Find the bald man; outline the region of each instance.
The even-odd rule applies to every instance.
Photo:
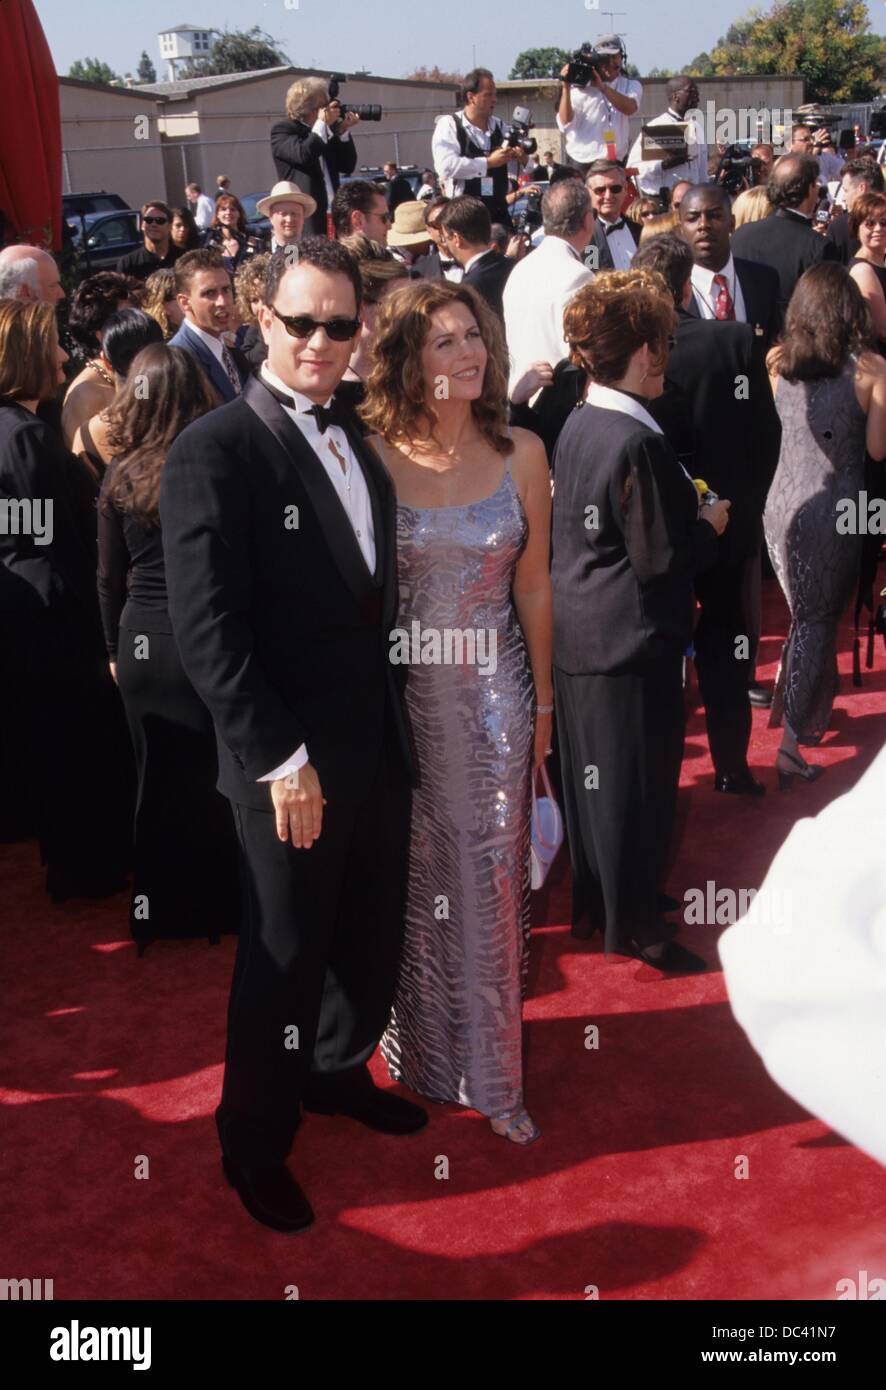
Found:
[[[58,268],[53,257],[41,248],[27,245],[13,245],[0,251],[0,299],[22,299],[56,304],[66,297],[60,282]]]
[[[668,87],[668,109],[664,113],[645,123],[646,126],[671,125],[685,122],[687,126],[687,139],[682,148],[662,160],[644,160],[642,156],[643,134],[639,134],[628,156],[628,166],[638,168],[637,184],[641,193],[648,195],[659,195],[663,189],[672,189],[680,182],[699,184],[707,179],[708,152],[701,123],[696,115],[690,117],[689,112],[698,112],[699,90],[693,77],[677,75],[669,80]]]
[[[736,257],[769,265],[778,273],[780,285],[779,308],[784,315],[798,280],[817,261],[838,259],[836,248],[813,231],[812,218],[819,199],[819,167],[816,159],[800,154],[789,154],[778,160],[767,184],[767,193],[776,210],[774,215],[755,223],[745,224],[736,231],[731,244]]]

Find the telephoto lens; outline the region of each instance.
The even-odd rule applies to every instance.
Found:
[[[383,114],[381,105],[373,104],[350,104],[341,106],[342,114],[344,115],[350,112],[357,114],[362,121],[381,122]]]

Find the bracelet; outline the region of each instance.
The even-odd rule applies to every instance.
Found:
[[[554,711],[554,704],[548,704],[546,705],[536,705],[536,714],[543,715],[552,714]]]

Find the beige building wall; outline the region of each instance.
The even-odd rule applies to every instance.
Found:
[[[103,191],[119,193],[132,207],[140,207],[149,196],[163,196],[166,185],[155,99],[125,89],[109,88],[62,78],[59,83],[62,136],[62,193]]]

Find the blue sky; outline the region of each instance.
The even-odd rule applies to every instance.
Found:
[[[96,0],[34,0],[59,72],[65,75],[74,59],[95,55],[120,73],[134,72],[142,49],[146,49],[162,77],[157,32],[180,23],[246,29],[256,24],[276,38],[293,64],[351,71],[363,66],[380,75],[400,77],[421,64],[466,70],[475,60],[506,78],[517,54],[525,48],[554,45],[570,49],[615,27],[625,34],[629,57],[644,72],[654,66],[677,68],[714,43],[732,22],[750,9],[752,0],[598,0],[599,8],[591,8],[591,0],[411,0],[401,6],[394,0],[255,0],[247,5],[226,0],[158,0],[146,5],[100,3]],[[868,5],[874,31],[886,35],[886,3]],[[617,11],[614,23],[605,13],[607,3]],[[761,0],[761,8],[769,9],[769,0]]]

